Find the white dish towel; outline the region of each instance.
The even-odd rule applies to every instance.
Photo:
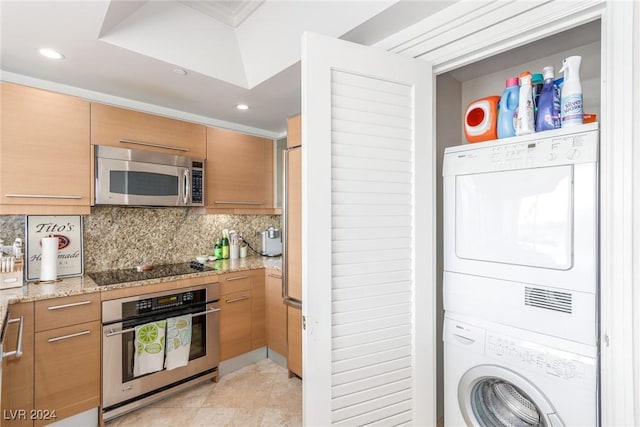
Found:
[[[167,319],[167,329],[166,356],[164,366],[168,371],[188,364],[191,343],[192,327],[192,316],[190,314]]]
[[[162,370],[165,350],[165,339],[166,319],[161,321],[146,323],[135,327],[134,360],[134,377]]]

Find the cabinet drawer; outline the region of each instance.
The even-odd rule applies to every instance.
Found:
[[[242,271],[244,272],[224,274],[219,276],[220,288],[220,294],[225,295],[236,292],[247,291],[251,290],[251,271]]]
[[[91,294],[85,294],[68,297],[37,301],[35,307],[35,331],[37,332],[62,327],[95,320],[100,320],[101,316],[100,303],[100,293],[93,293]]]
[[[35,408],[40,409],[55,410],[58,420],[100,406],[100,341],[101,325],[100,320],[46,331],[35,333]],[[36,426],[46,424],[46,422],[35,422]]]

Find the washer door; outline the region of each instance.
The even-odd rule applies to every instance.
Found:
[[[463,416],[468,426],[495,427],[517,427],[544,426],[554,427],[563,426],[552,405],[537,387],[521,376],[507,368],[491,365],[485,365],[472,368],[463,375],[458,386],[458,402]]]

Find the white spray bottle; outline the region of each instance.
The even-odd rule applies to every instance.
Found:
[[[581,56],[572,56],[563,60],[563,65],[560,71],[564,73],[564,80],[561,92],[561,119],[562,127],[569,127],[583,124],[583,96],[579,73],[581,62]]]

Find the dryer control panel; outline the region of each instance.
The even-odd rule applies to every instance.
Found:
[[[508,364],[524,367],[539,373],[544,373],[561,379],[586,385],[595,384],[595,359],[582,356],[560,350],[499,335],[488,333],[486,344],[486,355]]]
[[[443,167],[443,176],[451,176],[468,174],[555,166],[598,162],[598,134],[597,127],[591,129],[592,125],[585,125],[585,127],[562,129],[500,140],[492,142],[468,144],[460,146],[446,148]]]

